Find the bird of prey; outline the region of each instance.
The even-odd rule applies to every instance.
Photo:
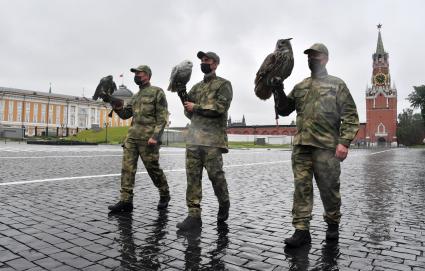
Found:
[[[190,79],[192,71],[193,64],[192,62],[188,60],[184,60],[173,68],[171,72],[169,85],[167,89],[173,92],[177,92],[177,93],[183,104],[187,101],[189,100],[188,95],[186,91],[186,85]]]
[[[277,86],[282,85],[282,82],[288,77],[289,77],[293,69],[294,63],[293,53],[292,48],[290,41],[292,38],[286,39],[279,39],[276,44],[275,51],[267,56],[261,66],[256,75],[255,82],[255,92],[256,96],[263,100],[269,99]]]
[[[101,97],[104,102],[110,102],[111,98],[111,96],[117,89],[117,87],[113,79],[112,75],[108,75],[110,76],[103,77],[96,88],[95,92],[92,98],[94,100],[96,100]]]
[[[173,92],[179,91],[178,90],[179,86],[185,86],[188,82],[190,79],[192,71],[193,64],[192,62],[188,60],[184,60],[173,68],[171,72],[169,85],[167,89]]]

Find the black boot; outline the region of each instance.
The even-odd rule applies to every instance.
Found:
[[[219,206],[219,210],[217,216],[217,222],[220,223],[221,223],[227,220],[229,216],[229,214],[230,202],[228,201]]]
[[[133,208],[133,204],[130,200],[129,202],[120,201],[114,205],[112,205],[108,206],[108,210],[109,209],[111,213],[129,212],[132,212]]]
[[[200,217],[195,217],[187,216],[184,221],[181,222],[176,225],[179,230],[186,231],[190,231],[200,229],[202,226],[202,221]]]
[[[170,200],[170,196],[160,196],[160,199],[157,206],[157,209],[160,210],[166,209],[168,206],[168,204]]]
[[[328,224],[328,227],[326,233],[326,240],[338,240],[339,236],[339,225],[337,224]]]
[[[311,243],[311,238],[310,234],[308,230],[302,230],[296,229],[294,234],[290,238],[286,238],[284,242],[289,246],[292,247],[299,247],[305,244],[307,244]]]

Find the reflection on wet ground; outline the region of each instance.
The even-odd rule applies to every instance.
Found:
[[[121,254],[121,266],[123,270],[132,270],[142,266],[153,270],[157,270],[161,267],[160,254],[160,245],[159,241],[163,238],[166,233],[164,230],[168,220],[167,214],[168,210],[158,212],[158,217],[151,225],[152,229],[151,232],[140,246],[136,246],[133,235],[133,225],[132,213],[114,214],[108,214],[110,220],[116,220],[119,232],[119,237],[115,239],[121,246],[120,252]]]
[[[363,190],[365,207],[364,208],[364,212],[370,221],[370,226],[367,231],[371,239],[375,241],[384,241],[390,239],[390,221],[394,214],[394,206],[395,202],[394,193],[398,186],[394,183],[396,180],[392,178],[393,173],[391,169],[384,165],[392,162],[393,157],[391,156],[382,161],[377,160],[370,157],[364,161],[364,170],[363,174],[364,182]]]
[[[108,215],[107,205],[116,200],[119,193],[119,178],[113,174],[120,172],[120,156],[101,158],[69,158],[69,153],[78,153],[78,149],[61,151],[55,148],[55,160],[44,159],[56,169],[46,173],[47,178],[89,176],[85,178],[1,186],[0,195],[0,270],[194,270],[425,270],[425,208],[425,173],[424,168],[425,150],[403,149],[352,150],[349,157],[342,165],[341,188],[343,213],[339,243],[329,243],[324,240],[326,227],[322,219],[323,207],[315,187],[313,218],[311,225],[312,244],[297,249],[285,248],[283,240],[292,234],[291,216],[293,181],[289,151],[270,150],[232,151],[224,157],[231,200],[230,216],[228,222],[217,226],[216,217],[218,204],[209,180],[204,178],[202,209],[203,229],[189,234],[177,231],[175,224],[186,217],[185,196],[186,184],[182,152],[167,148],[165,153],[170,155],[161,157],[161,165],[166,168],[172,197],[168,210],[162,213],[157,210],[158,193],[145,173],[137,174],[134,203],[135,208],[132,214]],[[31,163],[22,158],[11,161],[3,159],[0,165],[2,182],[37,179],[43,180],[37,169],[41,162]],[[111,154],[111,147],[99,147],[95,153],[101,155]],[[31,155],[44,155],[45,149],[31,149]],[[27,154],[14,150],[13,155],[23,157]],[[59,155],[67,155],[66,162],[60,163]]]
[[[311,244],[306,244],[298,248],[295,248],[285,247],[285,253],[289,262],[289,266],[290,270],[308,270],[309,264],[309,260],[308,256],[311,248]]]

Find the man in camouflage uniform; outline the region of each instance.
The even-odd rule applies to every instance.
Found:
[[[308,55],[308,64],[312,75],[296,85],[290,94],[286,97],[281,87],[279,92],[278,113],[283,116],[287,116],[296,109],[297,115],[296,121],[297,127],[297,133],[294,138],[294,145],[292,155],[292,164],[295,188],[292,213],[295,232],[292,237],[285,239],[287,246],[298,247],[311,241],[309,226],[313,205],[313,191],[312,178],[315,178],[324,207],[324,220],[328,225],[326,240],[338,239],[338,227],[341,215],[340,210],[341,203],[340,190],[340,162],[346,158],[350,144],[356,135],[359,125],[357,110],[353,99],[345,83],[339,78],[328,75],[326,68],[329,54],[325,45],[317,43],[303,52]]]
[[[138,157],[140,156],[147,171],[155,186],[159,189],[160,199],[158,205],[158,209],[166,209],[170,199],[168,183],[165,175],[159,164],[159,150],[161,142],[161,136],[168,120],[167,99],[162,89],[151,85],[150,80],[152,73],[150,68],[144,64],[136,68],[130,70],[135,73],[134,81],[139,87],[139,91],[125,107],[121,105],[113,105],[114,111],[123,119],[127,119],[133,117],[131,123],[128,133],[123,145],[123,152],[121,183],[121,192],[120,201],[114,205],[107,207],[113,212],[131,212],[133,208],[133,193]]]
[[[187,231],[193,229],[199,229],[202,225],[201,215],[202,183],[202,173],[204,167],[207,171],[208,175],[219,203],[219,208],[217,219],[219,223],[227,220],[230,206],[227,184],[223,169],[223,164],[222,153],[227,153],[228,149],[226,129],[227,127],[227,113],[230,106],[233,95],[231,83],[227,80],[217,76],[215,72],[220,62],[219,56],[213,52],[206,52],[206,53],[199,51],[196,56],[201,60],[201,70],[205,75],[203,80],[192,87],[188,94],[188,102],[184,102],[185,114],[191,121],[188,131],[186,151],[186,166],[187,182],[186,201],[188,209],[188,217],[182,222],[176,225],[181,230]]]

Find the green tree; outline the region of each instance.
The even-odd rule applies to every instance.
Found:
[[[425,128],[424,128],[421,115],[417,113],[413,115],[413,109],[404,109],[402,113],[398,115],[397,133],[398,142],[406,146],[410,146],[414,145],[421,144],[424,137]]]
[[[422,86],[414,86],[414,91],[408,95],[408,100],[411,104],[413,108],[420,108],[421,112],[421,114],[424,126],[425,126],[425,85],[420,85]]]

